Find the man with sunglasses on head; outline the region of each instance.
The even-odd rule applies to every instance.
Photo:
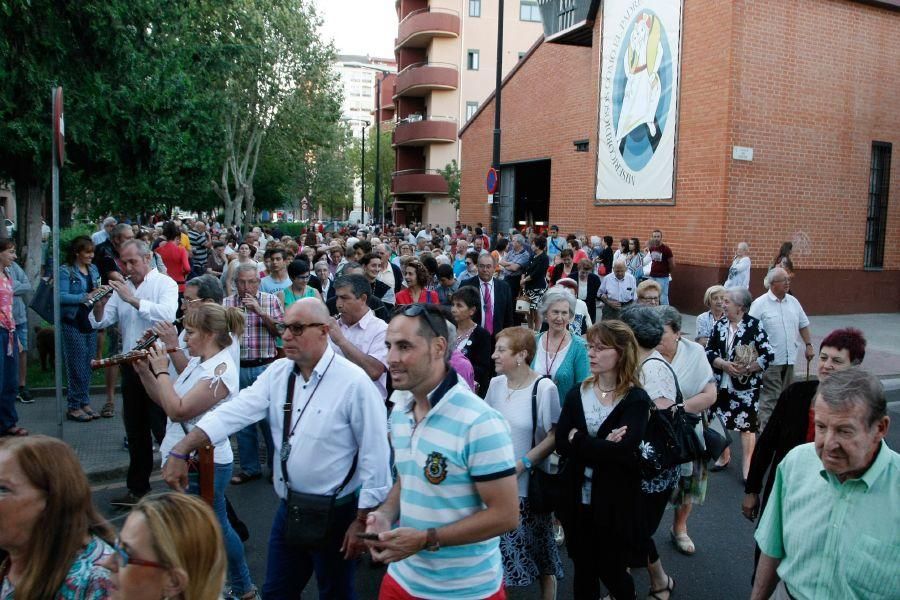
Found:
[[[222,442],[232,433],[260,420],[268,420],[280,465],[275,472],[274,487],[280,499],[269,540],[267,573],[262,597],[275,600],[299,598],[314,571],[321,598],[356,600],[354,584],[357,559],[365,547],[359,535],[363,532],[368,513],[385,500],[391,485],[388,439],[384,405],[376,387],[364,370],[333,351],[329,343],[329,314],[319,299],[302,298],[290,306],[284,319],[283,341],[286,358],[274,362],[251,386],[241,390],[236,398],[209,411],[189,434],[174,446],[163,470],[164,480],[179,492],[187,488],[188,470],[184,458],[201,446]],[[294,512],[288,512],[288,501],[297,501],[298,495],[335,496],[322,540],[300,544],[288,534]]]
[[[402,307],[391,319],[387,331],[388,364],[394,388],[390,425],[398,478],[385,502],[367,516],[366,534],[377,534],[377,540],[366,540],[374,560],[389,564],[379,595],[380,600],[443,599],[462,598],[505,599],[499,536],[517,526],[519,518],[515,458],[508,426],[500,414],[475,395],[448,364],[448,327],[439,306],[415,304]]]

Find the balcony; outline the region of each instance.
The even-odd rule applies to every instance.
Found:
[[[392,195],[445,195],[449,193],[447,182],[439,171],[431,169],[410,169],[394,172],[392,176]]]
[[[405,119],[396,122],[391,142],[393,146],[422,146],[434,143],[451,143],[456,140],[457,130],[457,120],[450,117],[429,116],[424,118],[411,115]]]
[[[458,86],[458,70],[455,65],[447,63],[416,63],[408,66],[398,73],[396,78],[394,99],[400,96],[424,96],[433,90],[455,90]]]
[[[460,18],[458,13],[454,10],[427,7],[410,13],[398,24],[398,36],[395,41],[395,50],[402,48],[423,48],[428,46],[432,39],[437,37],[446,38],[458,38],[460,31]]]

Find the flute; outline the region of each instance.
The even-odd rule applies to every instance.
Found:
[[[83,306],[89,309],[95,304],[110,294],[115,290],[111,287],[107,287],[106,289],[99,289],[81,303]],[[124,281],[128,281],[131,277],[125,274]]]
[[[90,360],[90,366],[92,370],[109,367],[121,364],[130,364],[149,355],[149,350],[145,349],[132,350],[132,351],[97,360]],[[177,347],[175,348],[167,348],[166,353],[172,353],[183,350]]]

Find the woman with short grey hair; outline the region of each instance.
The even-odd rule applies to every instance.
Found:
[[[716,411],[724,419],[726,428],[741,432],[742,452],[742,480],[746,481],[758,429],[758,408],[762,376],[774,355],[765,330],[759,320],[747,314],[753,298],[746,288],[731,288],[726,293],[724,303],[725,317],[715,323],[706,347],[707,359],[715,372],[717,392]],[[730,449],[727,449],[711,469],[717,472],[726,468],[730,460]]]
[[[565,399],[570,390],[575,389],[590,373],[586,344],[583,338],[570,332],[568,326],[574,315],[575,309],[575,297],[567,292],[550,289],[543,296],[538,310],[548,326],[548,330],[537,335],[536,340],[537,350],[530,367],[542,375],[550,377],[557,386],[560,398]]]
[[[706,410],[716,402],[715,381],[712,370],[706,358],[703,346],[681,336],[682,320],[680,312],[669,304],[657,308],[664,325],[664,333],[656,349],[670,364],[675,373],[682,393],[685,411],[705,416]],[[687,520],[693,504],[702,504],[706,495],[708,479],[708,465],[706,460],[699,459],[680,465],[678,481],[671,501],[675,505],[673,526],[670,532],[670,538],[678,550],[684,554],[690,555],[695,552],[695,545],[687,533]]]

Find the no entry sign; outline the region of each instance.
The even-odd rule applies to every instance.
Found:
[[[488,171],[486,178],[486,188],[488,193],[493,194],[497,192],[499,185],[499,175],[497,170],[492,167]]]

